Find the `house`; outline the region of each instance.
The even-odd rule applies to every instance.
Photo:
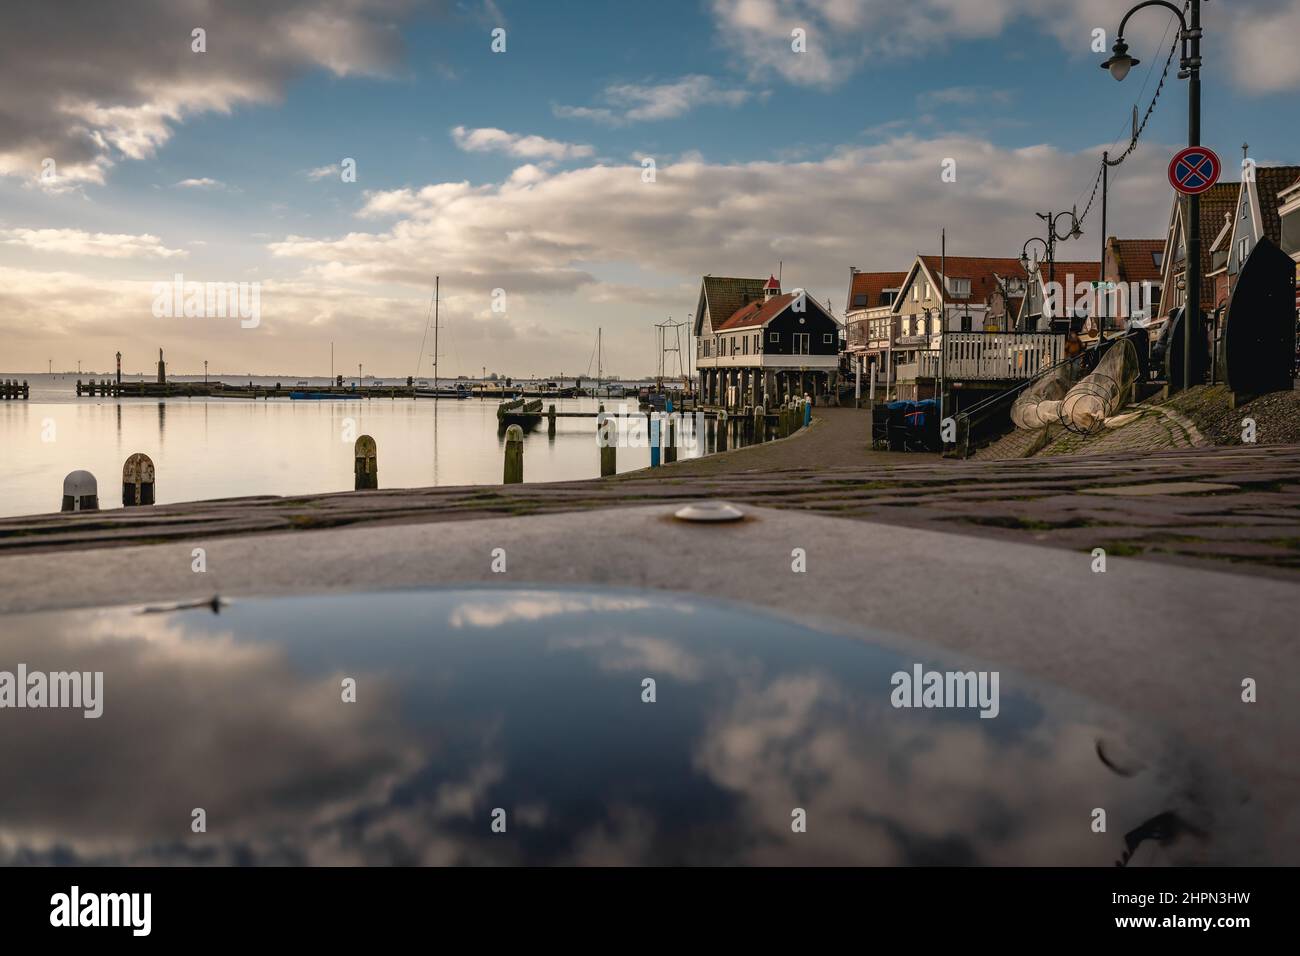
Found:
[[[897,318],[891,308],[908,273],[902,272],[860,272],[855,267],[852,271],[845,313],[846,337],[846,355],[853,369],[858,369],[860,363],[862,372],[869,377],[875,369],[883,380],[884,371],[888,364],[893,342],[897,335]]]
[[[1175,192],[1163,247],[1160,284],[1162,292],[1160,310],[1155,323],[1156,332],[1172,313],[1184,304],[1186,296],[1186,232],[1185,225],[1187,198]],[[1206,313],[1214,309],[1216,301],[1215,281],[1209,277],[1213,271],[1211,249],[1216,239],[1236,207],[1240,184],[1236,182],[1219,182],[1200,195],[1201,269],[1201,310]]]
[[[1280,246],[1282,241],[1281,208],[1286,205],[1282,198],[1300,180],[1300,166],[1263,167],[1251,165],[1239,186],[1231,210],[1226,213],[1210,245],[1210,278],[1213,297],[1209,307],[1216,310],[1225,307],[1242,266],[1257,243],[1265,236]]]
[[[1017,258],[918,255],[904,278],[892,308],[897,323],[894,343],[893,394],[902,398],[920,399],[934,396],[940,363],[941,310],[944,317],[941,327],[946,335],[972,335],[1007,331],[1009,318],[1018,312],[1026,290],[1023,265]]]
[[[769,280],[706,276],[702,279],[693,331],[697,341],[698,388],[707,403],[731,408],[760,405],[770,408],[791,396],[822,395],[832,392],[837,385],[841,331],[839,321],[802,288],[785,293],[774,275]]]
[[[1100,263],[1096,261],[1058,261],[1052,262],[1037,262],[1031,266],[1026,291],[1016,325],[1017,330],[1027,333],[1046,332],[1063,334],[1069,331],[1081,332],[1092,316],[1092,298],[1101,275]],[[1050,283],[1056,283],[1058,287],[1054,292]]]
[[[1122,239],[1109,235],[1105,243],[1102,270],[1103,296],[1100,319],[1090,315],[1084,326],[1083,333],[1088,338],[1104,332],[1124,330],[1130,320],[1148,320],[1159,314],[1160,286],[1163,268],[1164,239]]]
[[[1278,194],[1281,237],[1280,247],[1297,262],[1297,310],[1300,314],[1300,178]]]

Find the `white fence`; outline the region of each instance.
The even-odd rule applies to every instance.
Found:
[[[945,373],[949,380],[1019,380],[1034,376],[1064,358],[1064,336],[1044,333],[949,333],[944,336],[943,345],[946,361]],[[937,364],[937,353],[925,365]]]

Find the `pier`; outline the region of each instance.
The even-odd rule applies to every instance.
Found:
[[[18,380],[4,380],[0,385],[0,400],[29,400],[30,388],[28,382],[25,380],[20,383]]]

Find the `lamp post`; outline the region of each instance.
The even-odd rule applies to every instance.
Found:
[[[1182,45],[1179,78],[1189,80],[1188,97],[1189,114],[1188,131],[1188,146],[1200,146],[1201,93],[1200,78],[1201,65],[1200,43],[1203,32],[1200,23],[1200,0],[1186,0],[1187,17],[1179,7],[1165,0],[1146,0],[1131,8],[1121,20],[1111,57],[1101,64],[1118,81],[1122,81],[1139,61],[1128,54],[1128,46],[1124,39],[1125,26],[1132,15],[1143,7],[1159,6],[1171,11],[1178,18]],[[1202,241],[1199,214],[1199,195],[1192,194],[1188,199],[1186,279],[1187,297],[1184,307],[1183,362],[1184,390],[1192,385],[1191,344],[1194,337],[1200,335],[1201,320],[1200,309],[1201,270],[1200,255]]]

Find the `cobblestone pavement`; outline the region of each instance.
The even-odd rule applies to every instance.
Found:
[[[1100,546],[1109,554],[1181,562],[1217,562],[1221,569],[1300,578],[1300,445],[1265,445],[1149,451],[1140,448],[1079,456],[1057,455],[1024,459],[952,461],[929,455],[880,453],[868,449],[869,413],[853,409],[819,409],[812,427],[785,440],[602,480],[540,484],[380,490],[293,498],[257,497],[76,514],[0,519],[0,553],[131,544],[376,523],[404,523],[581,510],[620,504],[713,498],[1089,551]],[[870,573],[867,560],[854,573]]]

